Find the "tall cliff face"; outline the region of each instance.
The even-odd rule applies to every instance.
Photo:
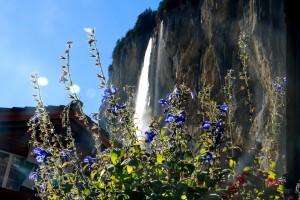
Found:
[[[137,87],[146,47],[150,37],[154,38],[154,45],[152,50],[149,76],[150,106],[153,115],[161,114],[160,107],[156,102],[168,92],[172,91],[176,85],[184,82],[195,92],[200,92],[205,78],[206,83],[214,86],[213,93],[213,99],[220,103],[224,102],[224,96],[222,89],[224,78],[228,69],[233,69],[236,74],[243,69],[239,57],[238,39],[241,32],[245,32],[248,36],[248,43],[247,52],[249,56],[247,70],[251,77],[249,87],[251,91],[253,104],[255,110],[253,123],[249,123],[249,110],[245,109],[244,101],[247,95],[242,89],[243,81],[236,80],[233,114],[236,123],[233,129],[237,144],[248,148],[254,145],[251,141],[256,140],[260,141],[265,130],[266,124],[270,117],[270,110],[273,104],[272,93],[272,83],[277,76],[285,76],[285,37],[284,2],[279,0],[271,0],[267,1],[255,0],[244,1],[234,0],[201,0],[197,1],[178,1],[178,5],[171,9],[159,12],[164,14],[156,16],[157,22],[147,33],[134,36],[124,42],[122,50],[117,45],[113,58],[113,62],[109,70],[109,81],[120,88],[127,84]],[[199,107],[196,102],[191,110],[190,121],[190,131],[197,133],[200,128],[200,124],[195,111]],[[124,98],[122,92],[119,97]]]

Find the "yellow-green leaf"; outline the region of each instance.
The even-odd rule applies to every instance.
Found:
[[[164,161],[164,156],[160,154],[157,154],[156,158],[157,156],[157,164],[162,164],[163,159]]]
[[[68,162],[64,162],[62,166],[62,168],[68,165],[70,163]]]
[[[229,161],[229,165],[232,169],[233,168],[236,166],[236,161],[232,158],[230,158]]]
[[[247,166],[243,168],[245,169],[242,171],[246,172],[254,169],[249,166]]]
[[[91,175],[90,175],[92,179],[94,178],[97,173],[97,170],[93,170],[91,173]]]
[[[129,165],[125,166],[127,167],[127,173],[130,174],[131,174],[132,170],[133,172],[133,167]]]
[[[271,170],[267,170],[267,172],[269,175],[269,177],[275,179],[277,174],[275,171]]]
[[[276,162],[272,161],[270,161],[270,168],[273,169],[275,168],[276,164]]]
[[[120,154],[120,151],[113,150],[110,155],[111,160],[114,165],[117,164],[118,159]]]
[[[181,195],[181,199],[183,200],[187,200],[187,196],[185,195]]]
[[[92,192],[88,189],[85,189],[84,192],[86,195],[90,195],[91,193]]]

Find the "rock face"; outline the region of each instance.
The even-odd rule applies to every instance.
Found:
[[[255,141],[261,141],[266,130],[267,123],[270,119],[270,113],[274,103],[272,95],[272,83],[277,76],[285,76],[285,40],[284,1],[278,0],[271,0],[267,1],[257,0],[242,1],[236,0],[199,0],[197,1],[178,1],[177,5],[167,10],[161,6],[157,13],[148,10],[149,20],[154,23],[147,23],[147,31],[139,34],[129,34],[120,41],[123,45],[117,45],[113,55],[113,62],[109,69],[109,82],[120,88],[126,85],[133,85],[136,89],[147,44],[150,37],[154,38],[154,45],[152,51],[149,77],[150,87],[150,107],[153,115],[161,114],[161,109],[157,102],[161,98],[168,92],[172,91],[176,85],[184,82],[195,92],[200,92],[205,78],[206,83],[214,86],[212,93],[215,101],[220,104],[224,101],[224,95],[222,91],[224,84],[224,78],[228,69],[233,69],[237,78],[234,90],[234,105],[232,109],[234,125],[233,131],[236,144],[248,148],[253,147]],[[249,110],[244,102],[247,97],[246,90],[242,90],[244,80],[238,80],[238,72],[242,72],[242,66],[239,56],[238,40],[241,32],[245,32],[248,37],[248,46],[246,50],[249,57],[247,61],[247,71],[251,77],[249,88],[252,94],[251,100],[255,109],[252,123],[249,122]],[[201,121],[197,118],[196,110],[200,107],[194,101],[191,114],[188,118],[190,123],[189,130],[196,134],[199,130]],[[124,99],[124,94],[120,93],[120,97]]]

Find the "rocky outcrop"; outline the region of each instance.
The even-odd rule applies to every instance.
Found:
[[[237,144],[247,148],[253,147],[255,141],[261,141],[266,130],[266,125],[270,117],[270,110],[273,105],[272,90],[271,84],[277,76],[285,76],[285,37],[284,2],[279,0],[251,0],[247,1],[231,0],[201,0],[197,1],[180,1],[168,10],[163,10],[162,4],[156,15],[156,23],[147,33],[130,36],[130,32],[122,41],[122,48],[117,46],[113,55],[113,62],[109,69],[109,81],[120,88],[127,84],[137,87],[140,72],[147,44],[150,37],[154,38],[154,45],[152,52],[149,77],[150,85],[150,107],[154,116],[161,113],[157,100],[163,97],[168,92],[173,90],[176,85],[184,82],[195,92],[199,92],[202,88],[204,78],[209,85],[214,85],[213,94],[213,99],[219,103],[224,102],[224,95],[222,89],[224,78],[228,69],[233,69],[237,77],[242,68],[239,58],[239,51],[238,40],[241,32],[245,32],[248,36],[248,46],[246,50],[249,57],[247,63],[247,71],[251,77],[249,87],[252,94],[252,99],[254,110],[252,123],[248,121],[250,113],[244,103],[247,93],[242,89],[244,82],[237,79],[234,89],[234,104],[233,118],[236,123],[233,130]],[[200,121],[196,118],[197,102],[189,117],[190,125],[190,130],[196,134],[200,128]],[[155,13],[150,16],[155,18]],[[121,99],[125,96],[120,94]]]

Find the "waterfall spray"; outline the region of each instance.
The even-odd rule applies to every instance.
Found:
[[[151,38],[150,37],[148,44],[145,54],[144,59],[143,66],[142,68],[138,86],[138,90],[137,94],[136,105],[135,109],[136,113],[136,117],[134,121],[137,126],[138,130],[136,133],[139,138],[144,138],[144,134],[143,134],[146,130],[149,124],[151,119],[149,115],[149,102],[150,98],[148,93],[149,87],[149,77],[148,79],[149,71],[150,61],[152,46],[153,39]]]
[[[160,95],[159,91],[161,87],[161,83],[159,79],[161,71],[161,66],[162,60],[161,62],[163,50],[165,47],[165,43],[163,39],[163,21],[161,21],[160,26],[160,28],[158,37],[158,41],[157,58],[156,66],[155,81],[155,86],[154,99],[156,102],[160,98],[159,94]],[[156,104],[154,107],[154,113],[157,114],[158,112],[158,107]]]

